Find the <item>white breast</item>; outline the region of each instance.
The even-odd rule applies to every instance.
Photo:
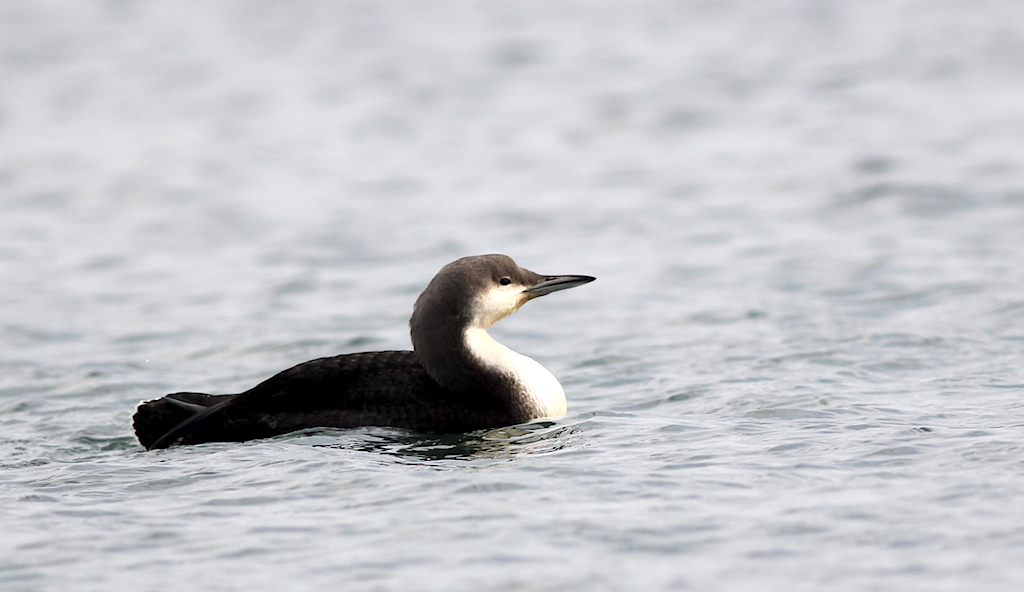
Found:
[[[536,361],[512,350],[493,339],[483,328],[468,328],[463,335],[470,352],[483,363],[512,377],[520,388],[530,399],[535,411],[534,419],[548,418],[552,419],[561,418],[566,414],[567,406],[564,390],[553,374]]]

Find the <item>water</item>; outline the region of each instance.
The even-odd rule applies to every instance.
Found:
[[[995,1],[575,3],[63,2],[5,0],[0,7],[0,584],[2,590],[1018,590],[1024,583],[1024,60],[1024,5]],[[263,441],[142,451],[129,432],[136,401],[176,390],[236,392],[296,362],[341,352],[408,347],[406,320],[417,294],[441,265],[462,255],[503,251],[537,272],[596,274],[598,282],[531,303],[493,330],[498,340],[545,363],[564,383],[571,406],[565,419],[460,436],[432,437],[385,429],[305,432]]]

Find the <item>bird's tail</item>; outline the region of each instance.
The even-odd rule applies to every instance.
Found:
[[[212,395],[200,393],[182,392],[167,395],[161,398],[140,403],[133,417],[133,425],[137,438],[145,448],[150,449],[162,439],[184,423],[205,412],[209,412],[210,408],[228,400],[235,395]]]

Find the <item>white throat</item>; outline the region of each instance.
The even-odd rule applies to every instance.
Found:
[[[561,418],[566,414],[567,406],[564,390],[553,374],[532,358],[518,353],[499,343],[490,336],[485,329],[471,326],[464,331],[463,337],[469,352],[484,364],[513,378],[521,394],[529,398],[531,405],[534,409],[533,419],[547,418],[552,419]]]

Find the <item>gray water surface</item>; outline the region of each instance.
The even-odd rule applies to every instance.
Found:
[[[994,1],[542,2],[81,2],[5,0],[0,15],[0,590],[1021,590],[1024,579],[1024,4]],[[174,391],[237,392],[297,362],[338,353],[408,348],[407,321],[414,299],[441,265],[463,255],[503,251],[536,272],[596,275],[598,282],[532,302],[492,330],[495,338],[551,368],[569,395],[566,418],[465,435],[432,436],[382,428],[304,432],[262,441],[142,451],[129,421],[137,401]]]

